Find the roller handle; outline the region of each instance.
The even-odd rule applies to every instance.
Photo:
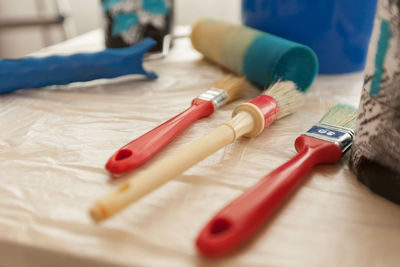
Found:
[[[272,213],[312,167],[318,164],[327,163],[335,163],[339,161],[342,155],[341,149],[335,144],[322,140],[304,136],[300,136],[296,141],[296,150],[300,153],[273,171],[215,215],[206,225],[200,233],[196,241],[196,245],[198,249],[204,256],[213,257],[221,256],[233,250],[251,237]]]
[[[69,55],[60,55],[45,57],[31,57],[19,59],[0,59],[0,94],[9,93],[19,89],[30,88],[38,88],[51,85],[62,85],[74,82],[80,82],[103,78],[113,78],[124,75],[131,74],[143,74],[153,79],[157,77],[155,74],[145,71],[142,66],[142,61],[144,53],[156,43],[152,38],[145,38],[140,42],[130,47],[118,49],[106,49],[100,52],[92,53],[84,53]]]
[[[108,161],[105,167],[110,173],[119,174],[126,172],[135,168],[146,162],[190,125],[198,119],[209,116],[214,113],[214,105],[211,101],[207,101],[197,98],[192,101],[192,105],[188,109],[155,128],[124,146],[115,153]]]

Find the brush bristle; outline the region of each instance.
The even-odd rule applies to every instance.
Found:
[[[356,119],[358,110],[352,106],[343,104],[337,104],[328,111],[320,121],[322,123],[347,128],[354,129]]]
[[[264,93],[265,94],[270,96],[275,99],[279,107],[279,111],[277,119],[279,119],[289,115],[299,108],[303,103],[303,95],[297,88],[296,84],[291,81],[277,81],[268,88]]]
[[[240,97],[243,93],[245,88],[246,88],[247,82],[245,78],[241,76],[237,76],[230,74],[231,75],[226,75],[219,79],[213,86],[213,87],[224,90],[227,94],[229,99],[227,100],[231,101],[236,99]]]

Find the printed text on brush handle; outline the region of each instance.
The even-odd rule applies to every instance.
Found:
[[[322,123],[319,123],[306,132],[304,135],[312,137],[334,143],[342,149],[343,153],[347,151],[350,147],[352,143],[352,140],[354,136],[354,132],[352,129],[340,127]]]

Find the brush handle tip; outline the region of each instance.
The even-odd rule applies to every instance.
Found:
[[[99,222],[104,220],[107,218],[108,218],[106,210],[101,204],[97,203],[95,205],[90,208],[89,213],[90,216],[94,222]]]

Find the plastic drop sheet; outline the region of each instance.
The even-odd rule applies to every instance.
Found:
[[[192,48],[188,39],[179,39],[166,59],[145,62],[146,69],[154,71],[159,75],[159,79],[152,81],[136,76],[33,90],[23,90],[0,97],[0,266],[263,266],[388,266],[398,265],[400,241],[400,211],[399,207],[373,194],[360,184],[347,167],[347,156],[337,165],[316,167],[298,188],[249,243],[233,255],[217,261],[203,259],[196,253],[194,241],[203,225],[219,210],[269,172],[295,155],[294,139],[315,124],[336,102],[358,105],[362,82],[362,73],[318,77],[307,93],[305,105],[293,115],[275,123],[256,138],[250,139],[243,138],[222,149],[102,224],[94,224],[88,216],[88,208],[98,199],[116,188],[126,177],[113,181],[103,167],[109,157],[120,147],[187,108],[193,98],[203,92],[224,73],[221,69],[205,60]],[[243,98],[225,106],[210,117],[200,120],[139,169],[143,169],[203,135],[230,118],[233,107],[246,99],[256,96],[259,92],[256,88],[248,88]],[[39,55],[100,50],[103,41],[101,32],[97,31],[41,51]]]

